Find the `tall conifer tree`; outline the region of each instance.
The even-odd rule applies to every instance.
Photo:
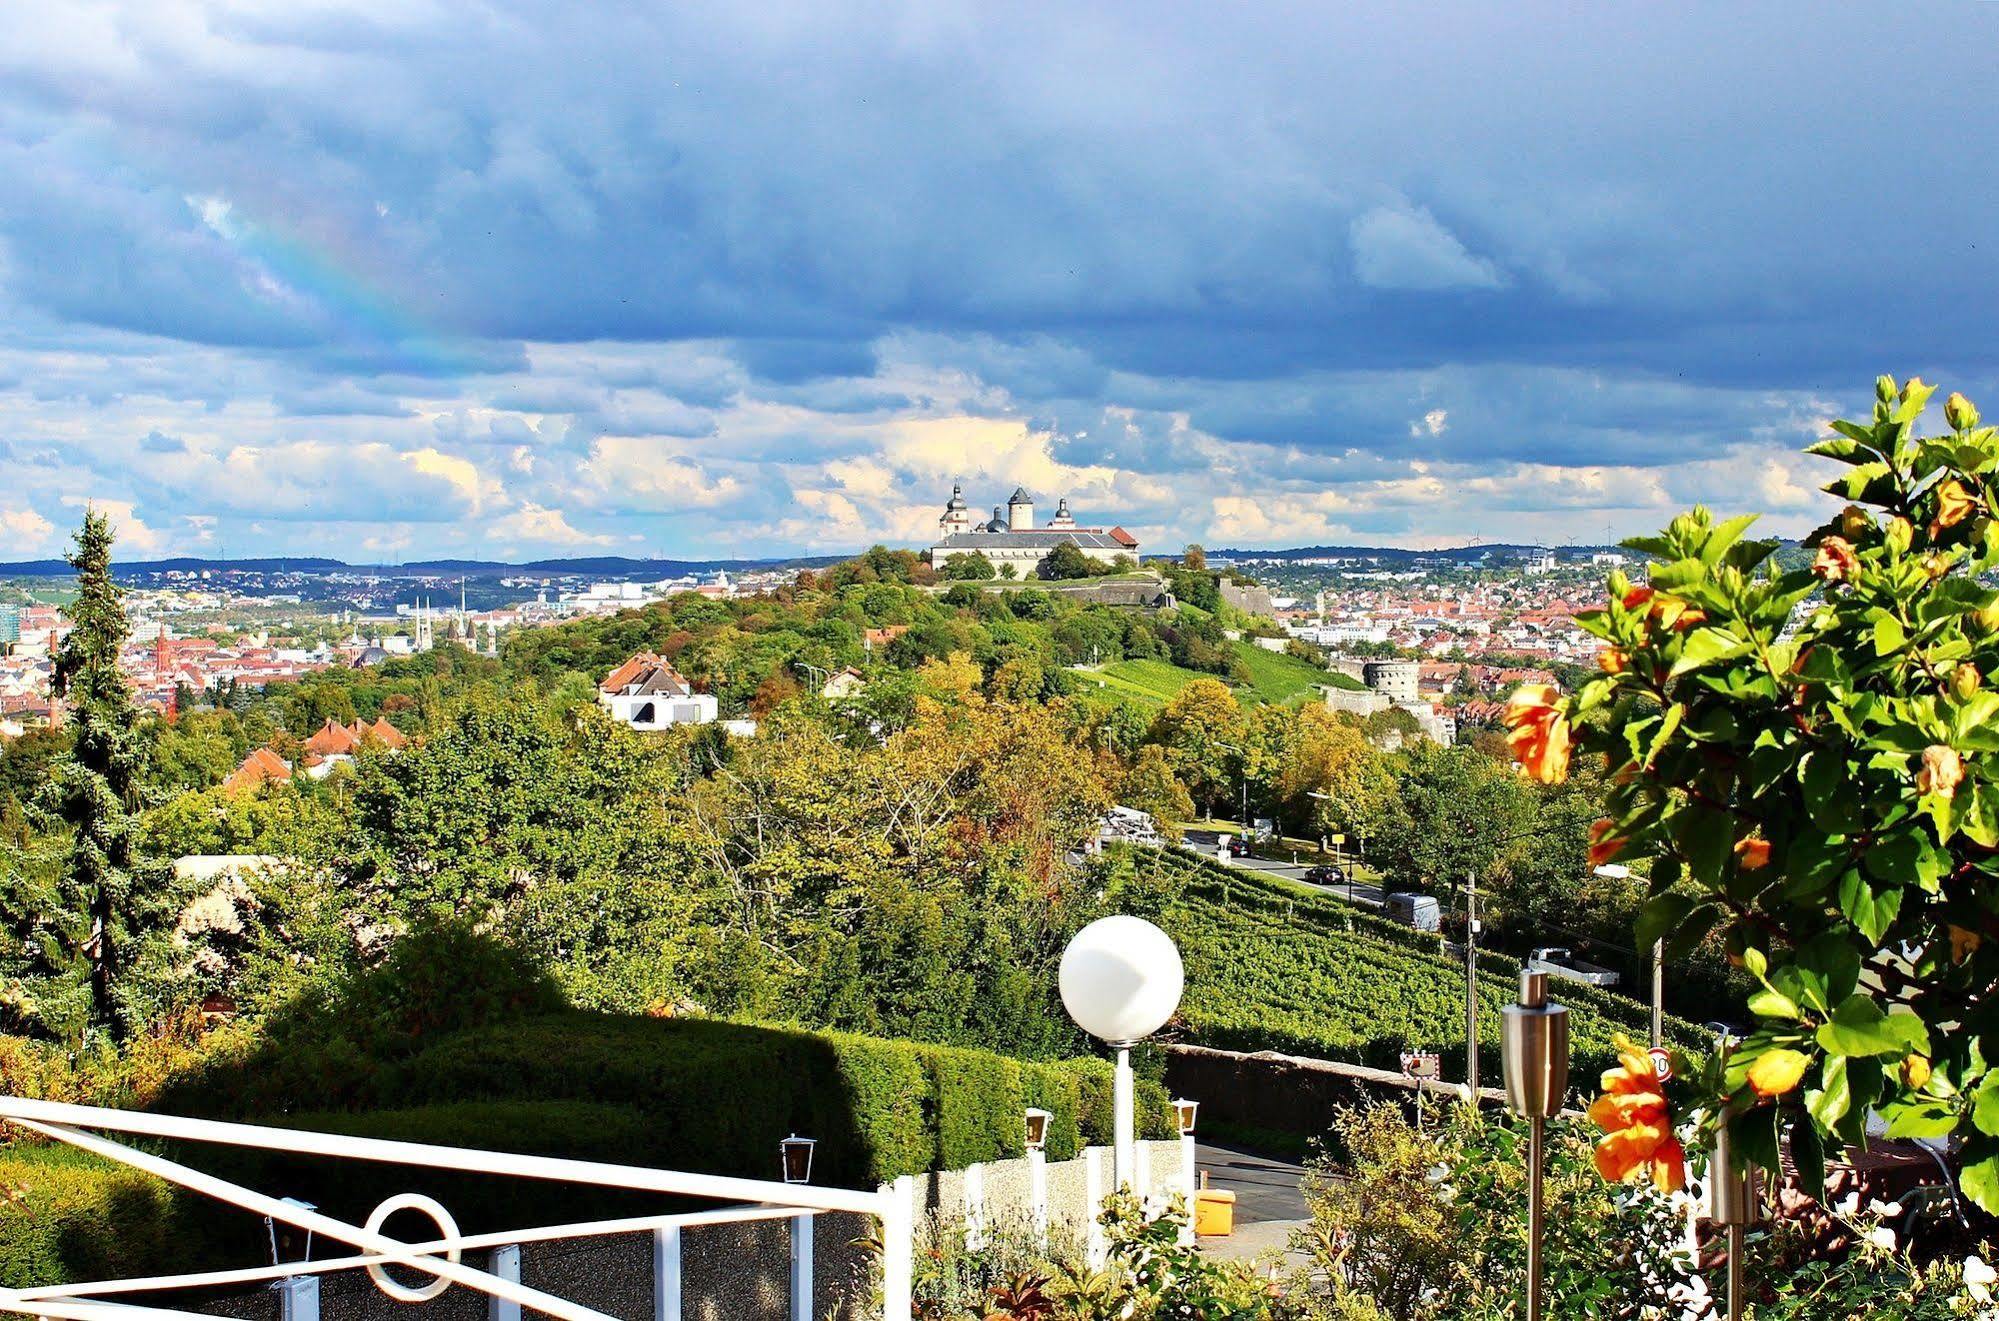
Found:
[[[166,895],[168,869],[139,855],[136,842],[147,742],[129,684],[118,668],[119,653],[130,632],[119,589],[111,574],[112,531],[104,514],[88,510],[68,561],[76,571],[78,595],[67,611],[72,626],[55,654],[54,691],[70,727],[71,751],[57,762],[50,787],[50,807],[70,829],[67,852],[59,882],[53,936],[87,980],[88,1027],[122,1038],[131,1024],[121,995],[136,933]]]

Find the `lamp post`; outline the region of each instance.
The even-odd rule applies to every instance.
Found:
[[[1048,1240],[1049,1220],[1046,1180],[1045,1150],[1048,1126],[1053,1117],[1048,1110],[1031,1107],[1024,1111],[1025,1146],[1030,1188],[1030,1205],[1036,1239],[1045,1251]]]
[[[1569,1029],[1567,1008],[1547,1000],[1546,973],[1524,969],[1521,974],[1519,1003],[1503,1009],[1502,1058],[1508,1104],[1529,1124],[1526,1321],[1540,1321],[1542,1310],[1544,1216],[1543,1175],[1546,1120],[1560,1109],[1566,1089],[1569,1064]]]
[[[1654,941],[1651,952],[1651,975],[1652,989],[1650,1031],[1650,1044],[1654,1049],[1663,1047],[1663,937]],[[1600,878],[1615,880],[1629,880],[1632,874],[1626,865],[1615,863],[1606,863],[1593,868],[1593,874]]]
[[[1199,1102],[1177,1097],[1171,1103],[1175,1113],[1181,1145],[1181,1187],[1187,1219],[1179,1238],[1183,1246],[1191,1246],[1195,1241],[1194,1227],[1197,1207],[1196,1172],[1198,1158],[1195,1125]]]
[[[1096,920],[1079,931],[1063,952],[1057,980],[1064,1007],[1080,1028],[1116,1049],[1114,1084],[1114,1181],[1119,1190],[1129,1186],[1135,1175],[1134,1082],[1129,1059],[1130,1048],[1162,1027],[1176,1011],[1184,986],[1184,966],[1175,944],[1161,929],[1144,919],[1120,914]]]

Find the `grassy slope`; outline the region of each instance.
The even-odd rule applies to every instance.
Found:
[[[1314,696],[1317,687],[1329,683],[1332,677],[1327,670],[1294,656],[1265,650],[1247,641],[1234,643],[1235,652],[1245,664],[1251,676],[1250,689],[1259,701],[1279,704]]]
[[[1269,1049],[1393,1068],[1404,1048],[1443,1051],[1446,1078],[1463,1078],[1464,976],[1461,958],[1443,952],[1437,937],[1412,932],[1367,909],[1180,853],[1137,850],[1140,867],[1162,867],[1185,878],[1185,889],[1162,922],[1180,944],[1187,966],[1187,992],[1181,1008],[1193,1041],[1228,1049]],[[1620,995],[1571,983],[1559,983],[1556,997],[1572,1011],[1573,1076],[1583,1087],[1612,1060],[1611,1035],[1621,1030],[1643,1040],[1649,1007]],[[1500,1010],[1515,997],[1519,964],[1501,955],[1481,958],[1480,1013],[1483,1081],[1498,1083]],[[1692,1027],[1674,1022],[1673,1030],[1692,1039]]]
[[[1236,690],[1240,700],[1249,705],[1272,704],[1310,700],[1316,687],[1342,678],[1296,657],[1266,651],[1246,641],[1232,644],[1251,676],[1249,685]],[[1218,677],[1157,660],[1123,660],[1105,664],[1099,671],[1074,670],[1080,678],[1095,683],[1107,696],[1155,708],[1161,706],[1196,679]]]

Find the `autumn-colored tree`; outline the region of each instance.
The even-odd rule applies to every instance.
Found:
[[[1178,834],[1176,823],[1191,818],[1194,810],[1192,799],[1173,771],[1164,748],[1157,745],[1147,745],[1138,749],[1119,780],[1116,793],[1118,803],[1150,814],[1162,832],[1177,840]]]
[[[1164,747],[1174,774],[1203,808],[1211,814],[1236,786],[1242,763],[1246,725],[1239,702],[1226,685],[1212,678],[1193,681],[1170,699],[1155,722],[1151,738]]]

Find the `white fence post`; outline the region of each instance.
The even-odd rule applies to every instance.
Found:
[[[986,1245],[985,1169],[983,1163],[973,1162],[962,1171],[965,1226],[965,1244],[968,1250],[977,1251]]]
[[[492,1249],[489,1266],[490,1272],[499,1279],[517,1284],[521,1281],[522,1251],[520,1245],[504,1245]],[[522,1310],[518,1302],[493,1295],[489,1297],[488,1315],[490,1321],[521,1321]]]
[[[655,1321],[682,1321],[682,1275],[681,1228],[675,1225],[656,1228],[654,1232],[654,1305]]]
[[[1048,1245],[1050,1225],[1046,1168],[1046,1155],[1043,1150],[1031,1149],[1026,1154],[1029,1183],[1030,1210],[1037,1243],[1045,1251]]]
[[[1084,1158],[1086,1220],[1086,1260],[1091,1269],[1101,1269],[1107,1261],[1107,1247],[1100,1217],[1105,1199],[1101,1163],[1103,1152],[1100,1147],[1085,1148]]]
[[[789,1315],[792,1321],[812,1321],[814,1300],[814,1214],[799,1214],[790,1219],[790,1284],[791,1302]]]
[[[885,1205],[880,1213],[883,1248],[882,1270],[883,1274],[884,1321],[909,1321],[912,1309],[915,1208],[915,1183],[912,1176],[904,1175],[882,1188]]]
[[[320,1309],[319,1279],[317,1275],[287,1277],[275,1282],[273,1286],[280,1299],[280,1321],[319,1321]]]

